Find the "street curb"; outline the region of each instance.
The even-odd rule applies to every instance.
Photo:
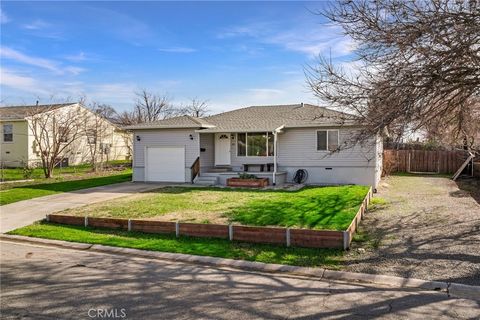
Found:
[[[57,240],[46,239],[29,237],[23,236],[14,235],[0,234],[0,240],[6,240],[16,242],[26,242],[34,244],[39,244],[58,247],[70,249],[81,250],[86,250],[88,249],[93,245],[84,243],[72,242]]]
[[[358,273],[331,270],[320,268],[314,268],[256,262],[186,254],[162,252],[128,248],[116,247],[94,244],[88,244],[56,240],[44,239],[13,235],[0,234],[0,240],[4,240],[16,242],[24,242],[77,250],[91,251],[112,254],[119,254],[129,256],[176,261],[186,263],[194,263],[214,266],[219,267],[227,267],[244,270],[272,273],[281,273],[309,277],[319,280],[332,280],[375,284],[384,285],[397,288],[407,288],[436,291],[444,293],[450,297],[471,299],[480,301],[480,286],[473,286],[455,283],[449,283],[441,281],[433,281],[393,276]]]

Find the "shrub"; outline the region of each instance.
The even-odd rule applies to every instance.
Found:
[[[31,179],[33,175],[34,169],[33,167],[28,167],[30,166],[26,165],[22,168],[22,174],[25,180],[26,179]]]
[[[239,173],[239,178],[242,179],[247,179],[249,180],[258,179],[257,176],[253,175],[254,174],[243,173]]]

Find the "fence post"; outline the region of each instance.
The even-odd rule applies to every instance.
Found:
[[[49,214],[47,214],[46,217],[46,221],[49,222],[50,221]]]
[[[179,222],[177,220],[175,223],[175,227],[176,237],[178,238],[180,234],[179,226]]]
[[[87,227],[88,225],[88,216],[85,216],[84,222],[84,226]]]
[[[349,248],[350,241],[349,236],[349,232],[347,231],[343,231],[343,249],[346,250]]]
[[[233,241],[233,225],[231,224],[228,225],[229,239],[231,241]]]
[[[290,247],[291,243],[291,241],[290,228],[286,228],[286,246],[289,247]]]
[[[128,219],[128,228],[127,226],[128,231],[131,231],[131,219]]]

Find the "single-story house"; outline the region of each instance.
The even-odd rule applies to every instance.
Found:
[[[98,148],[97,156],[107,160],[129,160],[131,156],[131,134],[112,122],[94,115],[90,110],[86,108],[80,103],[73,102],[71,103],[40,105],[0,107],[0,134],[1,138],[0,147],[0,166],[7,167],[37,166],[41,164],[41,156],[38,144],[40,140],[45,141],[45,139],[35,139],[32,124],[32,117],[47,117],[47,113],[53,113],[58,117],[68,112],[82,115],[83,125],[81,129],[82,134],[77,137],[61,155],[62,159],[61,165],[75,165],[90,162],[92,157],[92,148]],[[57,130],[63,130],[60,126]],[[46,128],[50,131],[54,128]]]
[[[133,180],[148,182],[174,182],[224,185],[228,177],[237,177],[239,173],[246,171],[259,177],[268,177],[270,184],[280,185],[286,182],[292,182],[299,168],[304,170],[304,183],[325,185],[340,184],[359,184],[377,187],[382,173],[382,140],[379,135],[373,137],[366,143],[351,145],[350,141],[360,128],[353,120],[343,113],[322,107],[302,103],[293,105],[252,106],[201,118],[182,116],[125,127],[133,132]]]

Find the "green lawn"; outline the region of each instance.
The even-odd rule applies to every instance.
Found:
[[[319,229],[344,230],[349,226],[368,190],[366,186],[336,186],[334,187],[309,187],[296,191],[231,189],[227,188],[203,188],[169,187],[155,191],[75,209],[67,210],[61,213],[82,216],[132,218],[154,218],[159,220],[207,223],[239,223],[244,225],[267,226],[276,226]]]
[[[0,205],[3,205],[23,200],[59,193],[78,190],[92,187],[105,185],[122,182],[131,181],[131,169],[126,169],[126,170],[103,173],[100,175],[74,175],[68,178],[69,180],[59,182],[55,179],[46,180],[42,179],[40,183],[36,181],[24,183],[5,184],[0,192]]]
[[[22,168],[5,168],[0,170],[0,181],[10,181],[30,179],[45,179],[43,169],[39,168],[33,169],[30,177],[25,177],[24,173]],[[55,168],[53,174],[57,179],[65,176],[78,175],[88,174],[91,170],[91,165],[87,164],[81,164],[83,165],[72,166],[61,168]],[[106,162],[108,166],[125,166],[130,165],[131,161],[119,160]]]
[[[290,248],[272,245],[250,244],[218,239],[185,237],[177,238],[173,235],[148,234],[136,232],[117,231],[71,226],[63,226],[44,222],[35,224],[9,232],[11,234],[35,237],[113,246],[158,251],[191,254],[262,262],[314,267],[315,266],[336,268],[341,260],[343,254],[342,250],[330,249]]]

